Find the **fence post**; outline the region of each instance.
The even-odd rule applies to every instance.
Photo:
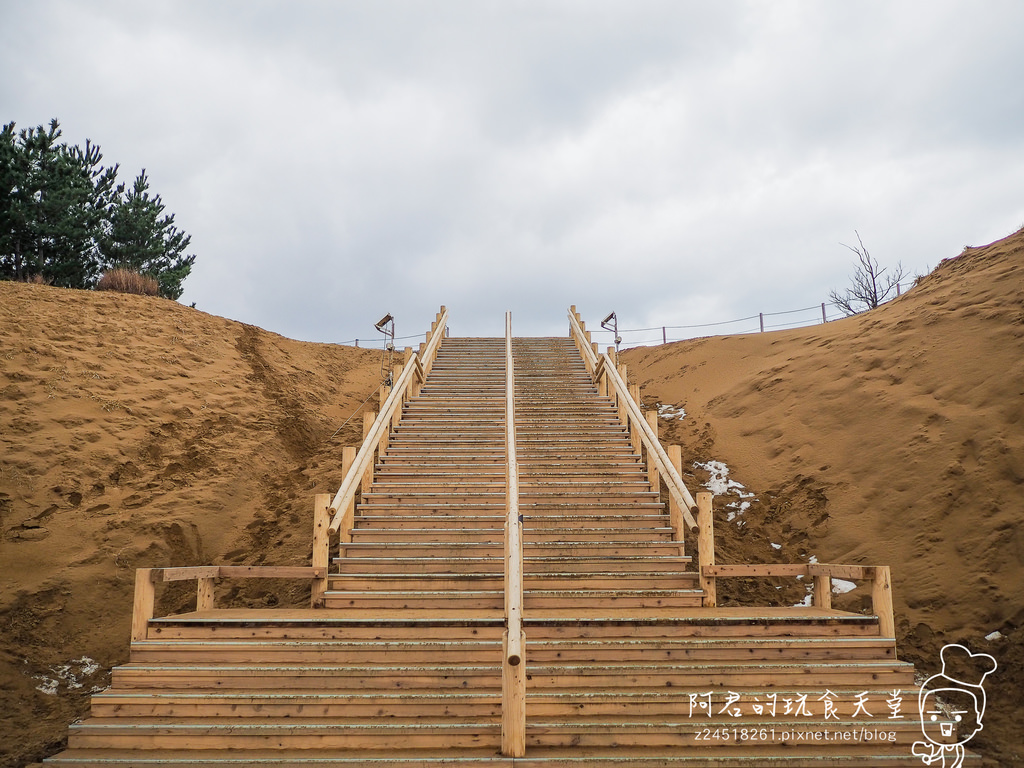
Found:
[[[667,331],[666,327],[663,326],[662,330],[663,332],[663,344],[667,344]]]
[[[717,607],[717,591],[715,577],[704,575],[704,566],[715,566],[713,513],[713,495],[709,490],[696,493],[696,499],[698,507],[698,554],[700,570],[700,585],[705,594],[704,603],[705,607]]]
[[[324,568],[324,577],[313,579],[311,592],[311,607],[315,608],[322,607],[324,603],[324,597],[327,587],[327,570],[329,559],[329,533],[331,496],[327,494],[316,494],[314,501],[314,522],[313,545],[311,565],[315,568],[320,567]]]
[[[828,322],[827,321],[826,308],[826,304],[823,302],[821,305],[822,316],[822,320],[823,324]]]
[[[764,324],[764,315],[763,313],[759,313],[760,323],[760,332],[763,333],[765,329]]]

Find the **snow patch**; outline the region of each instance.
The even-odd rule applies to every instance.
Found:
[[[100,665],[94,660],[86,656],[71,661],[67,664],[51,667],[52,676],[42,675],[33,675],[32,678],[41,682],[35,688],[46,695],[56,696],[62,683],[69,690],[83,688],[86,679],[100,671]]]
[[[667,419],[676,419],[681,421],[686,415],[684,407],[670,404],[657,403],[657,408],[659,417]]]
[[[728,477],[729,469],[725,463],[717,461],[694,462],[694,467],[703,469],[709,473],[710,479],[704,484],[715,496],[734,495],[740,500],[726,504],[727,513],[727,521],[736,523],[739,527],[743,527],[747,522],[741,518],[751,505],[751,500],[757,501],[754,494],[746,490],[744,485]]]
[[[985,636],[984,638],[986,641],[993,642],[1003,638],[1001,631],[996,630]]]
[[[857,585],[853,582],[846,580],[835,578],[831,578],[831,591],[835,594],[845,594],[855,589]]]

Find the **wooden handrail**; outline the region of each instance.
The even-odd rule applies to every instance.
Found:
[[[813,579],[812,605],[817,608],[831,609],[831,578],[838,578],[858,581],[867,580],[872,582],[872,610],[878,616],[880,636],[885,637],[895,637],[894,612],[891,591],[891,575],[889,566],[867,566],[813,563],[809,564],[771,564],[758,564],[703,565],[700,570],[701,576],[710,579],[734,577],[808,577]]]
[[[408,364],[404,365],[400,376],[393,386],[364,440],[336,495],[329,506],[332,517],[329,530],[336,534],[353,509],[356,492],[382,441],[389,431],[393,420],[408,398],[410,390],[417,382],[422,383],[430,369],[444,334],[448,313],[443,305],[433,325],[429,340],[423,349],[421,358],[414,352]]]
[[[506,629],[503,640],[505,660],[502,677],[502,753],[511,757],[522,757],[525,753],[526,709],[525,633],[523,629],[523,564],[522,519],[519,512],[519,483],[515,428],[515,384],[510,311],[506,314],[505,335],[506,401],[505,407],[506,469],[505,570],[505,609]]]
[[[572,337],[597,383],[600,378],[606,378],[619,403],[624,404],[627,423],[639,437],[659,471],[664,476],[670,494],[682,510],[685,523],[692,531],[698,527],[693,515],[698,511],[697,504],[635,401],[612,360],[607,354],[599,356],[595,353],[574,310],[570,309],[569,315]]]
[[[506,578],[505,605],[507,624],[510,634],[508,663],[514,666],[520,663],[522,655],[519,640],[522,628],[523,592],[523,565],[522,522],[519,511],[519,480],[515,428],[515,399],[514,366],[511,343],[511,311],[506,316],[506,449],[507,459],[506,482]]]

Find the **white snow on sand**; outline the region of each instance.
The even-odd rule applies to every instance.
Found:
[[[729,502],[725,506],[728,511],[727,516],[727,521],[734,522],[741,527],[747,523],[741,518],[751,505],[751,501],[756,501],[756,495],[746,490],[745,486],[729,477],[729,469],[725,463],[712,460],[704,463],[695,462],[694,467],[703,469],[709,473],[710,479],[703,485],[716,496],[734,495],[737,500]]]

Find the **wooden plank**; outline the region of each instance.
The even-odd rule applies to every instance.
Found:
[[[361,490],[364,495],[369,493],[371,489],[373,477],[373,469],[374,463],[372,459],[377,450],[378,445],[370,443],[370,437],[373,432],[376,425],[377,416],[376,412],[369,411],[364,413],[363,431],[364,439],[363,450],[368,450],[370,454],[370,458],[366,463],[366,468],[363,474],[361,484]]]
[[[526,736],[526,657],[520,657],[520,663],[513,665],[507,661],[502,666],[502,754],[511,757],[521,757],[525,756]],[[509,657],[509,633],[506,629],[503,640],[506,661]],[[519,646],[525,649],[526,645],[525,633],[520,630]]]
[[[874,571],[874,577],[872,585],[872,599],[873,609],[879,620],[879,629],[881,637],[895,637],[895,626],[891,585],[891,576],[889,566],[875,566]]]
[[[808,576],[808,566],[803,564],[731,564],[729,565],[717,565],[701,566],[701,572],[713,577],[791,577],[799,575]]]
[[[873,578],[873,570],[871,566],[848,565],[826,564],[815,563],[807,566],[810,575],[816,577],[820,575],[827,575],[833,578],[852,580],[856,581]]]
[[[525,651],[521,646],[523,611],[523,547],[522,524],[519,511],[519,475],[516,445],[514,360],[512,352],[512,313],[507,311],[505,329],[505,368],[506,400],[505,405],[506,483],[505,558],[505,611],[506,625],[510,633],[511,642],[506,642],[506,666],[517,666]]]
[[[213,579],[220,577],[220,566],[192,566],[190,567],[178,567],[158,569],[152,569],[154,576],[158,581],[167,582],[198,579],[204,578]]]
[[[215,595],[214,590],[215,582],[215,578],[199,578],[197,581],[197,611],[206,611],[213,610],[215,606]]]
[[[818,608],[826,609],[831,609],[832,604],[831,597],[831,578],[828,573],[822,573],[813,575],[813,605]]]
[[[149,621],[154,616],[155,598],[154,569],[144,569],[136,569],[136,576],[133,605],[131,636],[131,641],[142,641],[146,639]]]
[[[326,567],[295,566],[219,566],[220,577],[231,578],[272,578],[295,579],[312,579],[326,576]]]
[[[704,606],[713,607],[717,606],[717,588],[715,580],[715,575],[706,570],[715,568],[714,532],[713,519],[713,496],[711,492],[704,491],[697,494],[698,516],[698,540],[697,553],[701,567],[700,572],[700,586],[705,591]]]
[[[339,527],[337,528],[340,543],[346,543],[351,541],[351,530],[353,526],[355,505],[355,500],[352,496],[343,509],[338,510],[339,520]],[[351,470],[355,463],[356,455],[356,448],[353,446],[345,446],[342,452],[342,475],[346,477]]]
[[[311,607],[319,607],[323,605],[323,597],[328,585],[326,574],[329,561],[329,554],[330,494],[316,494],[314,501],[314,528],[311,565],[315,568],[322,568],[325,576],[314,580],[311,589]]]
[[[647,450],[647,468],[649,481],[653,490],[660,492],[660,485],[661,481],[660,476],[652,450]],[[647,421],[655,436],[658,437],[658,414],[656,410],[646,411]]]

